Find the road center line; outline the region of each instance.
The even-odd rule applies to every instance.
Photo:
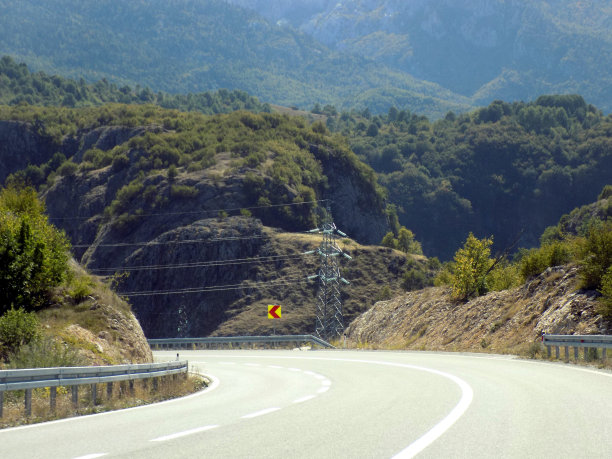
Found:
[[[266,409],[262,410],[242,416],[241,418],[244,419],[248,419],[260,416],[274,412],[280,410],[279,406]]]
[[[73,459],[94,459],[108,455],[108,453],[92,453],[94,454],[90,454],[82,456],[80,456]]]
[[[218,425],[208,425],[210,426],[205,426],[197,428],[192,429],[185,431],[163,436],[150,440],[150,441],[154,442],[158,442],[171,440],[198,433],[206,431],[219,427]]]
[[[300,398],[299,398],[293,401],[292,403],[297,404],[313,399],[317,396],[315,395],[311,395]]]

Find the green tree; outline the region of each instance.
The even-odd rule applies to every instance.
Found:
[[[18,350],[22,345],[27,344],[39,336],[39,322],[35,314],[27,312],[22,308],[17,309],[10,309],[0,316],[0,355],[4,358]]]
[[[608,318],[612,318],[612,266],[608,268],[608,269],[605,275],[602,277],[600,293],[602,294],[601,302],[601,306],[600,310],[601,314]]]
[[[493,242],[492,238],[477,239],[471,232],[468,237],[463,247],[456,252],[454,258],[455,264],[452,279],[452,295],[454,299],[461,300],[466,300],[475,294],[481,295],[487,292],[486,277],[493,262],[490,258],[490,248]]]
[[[413,232],[408,229],[404,227],[401,227],[398,234],[397,243],[397,248],[403,252],[408,253],[422,255],[422,251],[421,244],[415,240]]]
[[[590,229],[584,245],[580,267],[583,283],[583,287],[597,289],[601,287],[602,279],[612,264],[612,221],[593,225]]]
[[[10,187],[0,191],[0,314],[12,307],[22,307],[28,311],[41,306],[50,288],[59,285],[66,278],[69,244],[64,233],[50,225],[44,213],[44,207],[32,188],[21,189]]]

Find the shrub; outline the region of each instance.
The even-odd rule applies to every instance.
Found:
[[[71,161],[67,161],[62,164],[61,164],[57,170],[57,173],[63,177],[71,177],[75,175],[77,170],[78,170],[78,165],[75,163]]]
[[[74,348],[61,343],[48,337],[33,340],[19,348],[15,353],[10,356],[10,361],[9,366],[13,368],[37,368],[60,367],[82,366],[87,364],[86,360]]]
[[[590,229],[585,242],[580,263],[581,273],[584,288],[601,288],[602,279],[612,264],[612,222],[607,222],[593,225]]]
[[[29,310],[39,307],[44,301],[49,289],[62,283],[66,276],[67,268],[69,244],[64,233],[58,230],[48,223],[47,217],[43,214],[44,208],[33,189],[29,188],[24,189],[8,188],[0,192],[0,314],[12,306]]]
[[[487,283],[491,291],[499,291],[517,287],[521,284],[522,281],[518,266],[507,264],[505,265],[498,265],[490,272],[487,278]]]
[[[94,283],[92,279],[88,276],[84,275],[71,279],[68,292],[69,296],[73,298],[77,302],[84,300],[87,296],[91,295],[93,291]]]
[[[111,170],[114,172],[119,172],[124,169],[130,166],[130,161],[127,155],[125,154],[119,154],[113,158]]]
[[[572,251],[572,241],[556,241],[552,241],[544,244],[539,248],[532,249],[522,254],[519,264],[520,274],[525,280],[531,277],[539,275],[549,267],[558,266],[565,264],[572,260],[573,256]]]
[[[602,298],[600,300],[600,306],[599,311],[603,316],[607,318],[612,319],[612,266],[610,266],[601,280],[601,286],[600,293],[602,294]]]
[[[170,194],[172,198],[181,199],[187,199],[196,197],[198,194],[198,189],[192,186],[182,185],[172,185],[170,190]]]
[[[23,345],[28,343],[35,339],[39,334],[39,322],[35,314],[30,312],[26,312],[22,307],[18,309],[11,309],[5,312],[0,318],[0,345],[6,356],[15,352]]]
[[[403,275],[401,284],[404,289],[408,291],[413,290],[418,290],[426,287],[429,283],[426,275],[419,269],[412,268],[407,270]]]
[[[489,258],[490,252],[490,247],[493,242],[491,238],[478,239],[471,233],[470,233],[463,247],[457,251],[454,258],[455,266],[452,276],[453,298],[459,300],[465,300],[474,294],[481,295],[485,293],[488,289],[486,282],[486,275],[493,261]]]

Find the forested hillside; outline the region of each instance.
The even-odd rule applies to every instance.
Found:
[[[559,93],[579,93],[607,113],[612,110],[612,54],[606,50],[612,49],[612,5],[606,1],[540,0],[462,0],[412,1],[396,0],[347,0],[340,2],[333,0],[227,0],[233,4],[251,8],[272,21],[292,26],[308,34],[333,49],[371,59],[422,79],[435,82],[459,94],[470,97],[479,105],[498,99],[509,101],[534,99],[542,94]]]
[[[32,105],[78,107],[97,106],[113,102],[129,104],[155,104],[165,108],[178,109],[184,111],[197,111],[207,114],[226,113],[238,110],[247,110],[257,112],[270,111],[269,104],[263,104],[256,98],[242,91],[236,90],[230,91],[223,89],[214,92],[179,94],[170,94],[159,91],[155,93],[148,87],[141,88],[138,84],[135,88],[125,85],[120,87],[104,79],[88,84],[82,78],[77,81],[56,75],[49,75],[43,72],[32,73],[24,63],[17,63],[9,56],[3,56],[0,60],[0,104],[13,105],[26,103]]]
[[[388,190],[389,202],[397,206],[400,223],[412,229],[427,255],[448,259],[470,231],[481,236],[493,236],[496,250],[501,250],[510,245],[521,235],[520,245],[528,247],[536,246],[543,230],[575,207],[592,201],[612,177],[612,115],[604,116],[599,110],[576,95],[542,96],[530,103],[509,103],[497,101],[487,107],[459,115],[448,113],[445,118],[434,122],[413,113],[391,109],[386,116],[372,116],[367,112],[329,116],[327,123],[330,128],[347,136],[352,150],[380,174],[380,181]]]
[[[283,323],[287,331],[309,332],[314,322],[315,283],[308,283],[305,278],[317,269],[315,256],[302,254],[317,247],[317,238],[282,233],[306,231],[320,224],[325,199],[330,199],[335,224],[357,241],[377,244],[388,230],[384,193],[373,170],[357,159],[340,136],[332,136],[321,122],[309,125],[303,118],[245,112],[211,116],[167,110],[151,105],[110,105],[82,108],[20,106],[0,106],[0,160],[0,178],[11,184],[31,183],[41,191],[53,221],[66,231],[73,244],[75,257],[89,269],[104,275],[128,271],[119,288],[129,296],[148,336],[170,336],[187,333],[206,334],[232,329],[241,332],[257,316],[257,305],[283,301],[294,306],[295,315]],[[385,286],[385,296],[397,290],[410,260],[406,254],[383,248],[365,248],[347,239],[355,259],[355,269],[350,276],[359,295],[347,300],[347,317],[352,317],[371,305],[376,295],[369,295]],[[410,267],[424,272],[429,269],[421,255]],[[185,313],[190,323],[183,323]]]
[[[435,116],[440,116],[449,109],[464,110],[471,106],[468,99],[457,95],[435,84],[419,80],[366,59],[334,52],[303,33],[274,25],[255,13],[230,5],[222,0],[139,0],[118,3],[112,0],[49,0],[43,3],[35,0],[0,0],[0,52],[26,63],[33,69],[91,81],[105,79],[118,85],[145,85],[155,92],[183,93],[216,90],[221,88],[244,90],[266,102],[310,108],[314,102],[333,103],[340,107],[368,106],[385,111],[392,105],[408,106],[412,109]]]

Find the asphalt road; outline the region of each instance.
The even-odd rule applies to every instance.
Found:
[[[569,365],[519,360],[508,357],[467,354],[412,352],[292,351],[182,351],[180,359],[188,359],[193,367],[215,379],[213,385],[204,392],[182,399],[139,408],[0,431],[0,458],[81,458],[112,457],[139,458],[241,457],[292,458],[426,457],[513,458],[612,458],[612,373]],[[176,352],[156,352],[158,361],[176,358]]]

